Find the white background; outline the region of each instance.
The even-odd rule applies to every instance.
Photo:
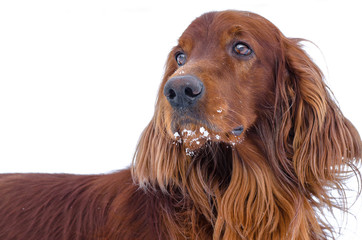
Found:
[[[257,1],[147,1],[95,1],[65,0],[59,1],[41,0],[1,0],[0,5],[0,172],[32,172],[105,173],[129,166],[140,134],[151,118],[159,84],[161,80],[167,55],[183,31],[194,18],[207,11],[233,9],[253,11],[269,19],[288,37],[300,37],[313,41],[318,47],[309,44],[307,50],[325,72],[328,84],[334,93],[343,112],[362,133],[361,91],[362,87],[362,38],[361,34],[362,8],[357,1],[347,0],[340,1],[326,0],[302,1],[261,0]],[[358,201],[352,211],[357,217],[349,216],[343,239],[362,239],[362,216],[362,201]]]

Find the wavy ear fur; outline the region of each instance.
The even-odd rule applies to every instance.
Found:
[[[314,203],[314,207],[320,208],[326,205],[330,207],[337,207],[345,210],[344,200],[343,181],[348,173],[353,173],[359,176],[356,164],[361,162],[362,148],[361,139],[355,127],[345,118],[337,105],[332,98],[328,88],[324,82],[321,71],[301,48],[300,39],[290,39],[284,38],[282,42],[282,58],[278,68],[276,87],[276,106],[275,123],[278,131],[277,148],[279,159],[286,158],[290,161],[299,183],[306,195],[313,195],[307,198],[311,200],[317,198]],[[334,203],[328,191],[332,188],[339,190],[342,195],[342,201]]]
[[[153,118],[142,134],[137,148],[132,169],[132,174],[135,180],[142,188],[147,187],[160,187],[163,192],[167,192],[167,186],[173,185],[176,183],[171,181],[177,181],[178,172],[177,174],[176,169],[181,169],[185,166],[177,166],[181,164],[184,165],[183,161],[178,161],[180,158],[180,148],[175,146],[178,144],[168,137],[167,137],[165,132],[159,130],[156,124],[156,120]]]

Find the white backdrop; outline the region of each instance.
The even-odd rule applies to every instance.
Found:
[[[240,1],[165,1],[123,1],[65,0],[61,1],[39,0],[0,1],[0,172],[62,172],[88,174],[109,172],[129,166],[140,134],[152,116],[157,90],[163,73],[166,56],[182,32],[194,18],[207,11],[233,9],[253,11],[267,18],[280,28],[286,36],[310,39],[320,48],[308,44],[308,51],[326,73],[328,84],[334,93],[344,113],[362,133],[362,120],[361,101],[362,79],[361,75],[362,61],[361,8],[357,0],[335,1],[331,0],[285,1],[278,0]],[[339,239],[362,239],[362,229],[357,227],[362,224],[362,202],[358,201],[352,211],[356,218],[350,215],[345,236]]]

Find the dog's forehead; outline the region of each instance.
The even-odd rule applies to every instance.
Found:
[[[236,32],[244,32],[245,34],[252,35],[256,40],[261,39],[270,39],[275,33],[279,33],[279,30],[271,22],[257,14],[243,11],[236,11],[228,10],[230,11],[212,12],[206,13],[195,19],[188,27],[181,36],[179,40],[180,42],[187,41],[193,41],[198,40],[205,41],[205,40],[209,41],[215,38],[226,35],[232,35]]]

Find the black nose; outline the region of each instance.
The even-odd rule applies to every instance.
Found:
[[[182,108],[186,108],[195,105],[198,101],[203,95],[204,91],[204,86],[202,82],[196,77],[192,75],[186,75],[184,76],[177,76],[172,78],[168,80],[164,88],[164,94],[167,98],[173,108],[179,109]]]

